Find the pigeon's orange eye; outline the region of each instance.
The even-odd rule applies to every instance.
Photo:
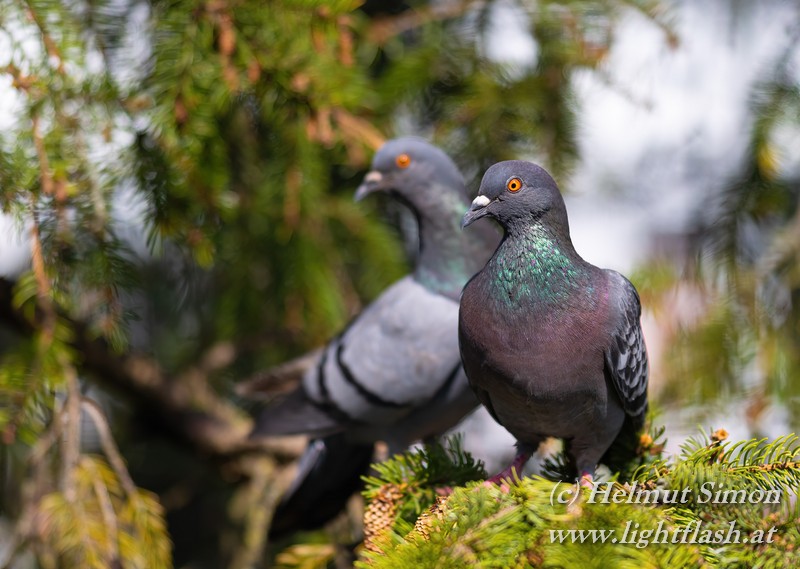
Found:
[[[507,183],[507,189],[512,192],[518,192],[522,187],[522,181],[518,178],[511,178]]]
[[[397,166],[401,168],[406,168],[411,164],[411,159],[409,155],[404,153],[397,156],[396,161]]]

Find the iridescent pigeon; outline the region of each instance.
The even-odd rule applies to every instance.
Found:
[[[564,438],[567,455],[573,461],[583,484],[590,483],[597,465],[615,441],[633,435],[642,428],[647,407],[647,356],[640,323],[641,304],[634,286],[618,272],[593,266],[578,255],[571,241],[565,205],[556,183],[544,169],[526,161],[506,161],[490,166],[483,178],[479,192],[463,219],[464,228],[484,216],[495,218],[504,228],[505,237],[485,267],[467,283],[460,301],[459,340],[463,364],[472,388],[494,418],[517,439],[518,456],[509,468],[489,480],[498,481],[510,477],[512,468],[516,473],[546,437]]]

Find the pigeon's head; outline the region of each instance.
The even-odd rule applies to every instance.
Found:
[[[486,216],[493,217],[508,230],[521,223],[525,224],[547,217],[551,223],[566,224],[566,211],[563,199],[553,178],[541,166],[525,161],[504,161],[492,165],[485,173],[477,196],[463,218],[462,227],[466,227],[475,221]]]
[[[440,149],[419,138],[413,137],[403,137],[387,141],[374,156],[371,169],[366,175],[363,182],[356,191],[355,197],[357,201],[374,192],[385,192],[409,204],[419,211],[423,211],[442,200],[441,193],[455,194],[462,199],[467,199],[463,178],[453,161]],[[449,195],[447,201],[454,197]]]

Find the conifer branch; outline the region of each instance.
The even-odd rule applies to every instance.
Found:
[[[36,281],[38,306],[42,314],[42,323],[41,328],[43,335],[43,342],[46,346],[50,344],[56,323],[57,315],[51,299],[51,285],[46,271],[35,199],[34,198],[32,220],[30,232],[31,240],[32,270]],[[46,155],[40,155],[42,188],[46,187],[50,179],[46,166]]]
[[[84,326],[76,325],[75,345],[84,356],[83,367],[99,382],[113,389],[121,389],[138,402],[155,411],[170,428],[202,455],[223,459],[230,459],[242,454],[265,452],[282,462],[296,458],[296,453],[288,452],[282,444],[247,439],[252,426],[251,419],[243,412],[217,395],[210,386],[207,376],[200,367],[187,370],[175,377],[166,376],[157,363],[145,356],[129,354],[114,354],[102,340],[89,338]]]
[[[48,55],[57,61],[56,71],[61,75],[65,75],[64,59],[60,49],[48,30],[43,18],[30,0],[26,0],[24,3],[26,11],[29,17],[35,24],[39,30],[43,44]]]
[[[289,462],[299,456],[294,444],[279,440],[248,440],[252,424],[250,417],[214,392],[208,380],[208,372],[226,361],[224,346],[211,351],[193,368],[173,377],[165,374],[157,363],[146,356],[127,353],[116,353],[106,341],[92,334],[87,324],[61,315],[61,319],[69,326],[72,332],[69,344],[80,355],[79,368],[104,387],[123,392],[135,402],[154,412],[168,426],[171,433],[190,445],[201,456],[225,461],[233,460],[242,455],[264,453],[281,463]],[[0,315],[25,334],[32,334],[35,328],[13,304],[13,284],[0,278]]]
[[[72,366],[62,360],[61,364],[64,372],[67,391],[65,403],[60,415],[57,419],[64,423],[62,444],[60,446],[61,454],[59,486],[61,492],[69,502],[75,501],[76,497],[75,493],[74,474],[80,459],[80,451],[81,437],[80,420],[81,396],[77,377]]]
[[[526,559],[534,566],[568,567],[599,562],[602,566],[715,567],[784,566],[785,558],[800,546],[800,533],[797,526],[798,506],[793,504],[800,481],[797,439],[793,434],[770,441],[755,439],[730,444],[723,429],[684,444],[684,451],[671,461],[661,460],[648,464],[649,477],[638,478],[635,485],[612,484],[608,491],[621,492],[622,500],[591,499],[591,490],[529,476],[503,490],[474,482],[454,488],[446,499],[426,491],[442,471],[463,477],[471,468],[469,455],[458,449],[432,448],[396,456],[376,468],[377,476],[367,479],[365,529],[369,539],[362,559],[356,566],[362,569],[374,569],[410,566],[437,567],[437,560],[446,559],[460,565],[516,566]],[[766,500],[727,502],[729,494],[707,501],[694,500],[702,483],[713,483],[715,488],[754,491],[756,498],[766,496],[764,483],[785,489],[781,504]],[[688,501],[678,504],[649,499],[658,491],[686,484]],[[754,541],[729,540],[722,545],[696,538],[723,535],[730,530]],[[585,542],[591,531],[613,531],[618,541]],[[765,480],[752,472],[771,472],[782,470],[786,476]],[[558,500],[559,492],[575,487],[575,500]],[[637,528],[636,537],[623,541],[625,528]],[[572,531],[584,532],[584,539],[573,541],[568,537]],[[661,540],[652,539],[657,527],[663,531]],[[552,540],[560,530],[566,541]],[[680,540],[664,540],[677,532]]]
[[[109,540],[111,552],[111,559],[116,561],[119,557],[119,547],[118,542],[119,526],[117,522],[117,518],[107,486],[103,483],[99,474],[94,467],[94,464],[88,467],[95,474],[92,478],[92,485],[94,493],[100,507],[100,512],[106,528],[106,534],[112,538]]]
[[[434,4],[430,6],[406,11],[397,16],[383,18],[375,20],[371,27],[368,38],[377,45],[383,45],[393,38],[403,33],[417,28],[431,22],[449,20],[462,16],[472,10],[484,6],[486,2],[471,0],[461,0]]]
[[[274,461],[260,457],[248,457],[243,460],[243,469],[249,473],[248,481],[239,487],[232,499],[229,508],[231,517],[241,523],[241,529],[236,537],[238,545],[232,550],[235,552],[232,560],[228,565],[228,569],[247,569],[256,565],[262,557],[270,527],[271,515],[280,497],[283,486],[276,482],[277,469]]]
[[[106,458],[120,481],[124,490],[128,496],[132,496],[136,494],[136,486],[129,474],[128,470],[114,440],[106,418],[99,406],[93,401],[86,398],[82,398],[81,403],[82,408],[94,424],[99,437],[100,443]]]

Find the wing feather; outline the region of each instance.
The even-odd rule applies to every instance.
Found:
[[[647,409],[648,361],[645,343],[640,322],[641,312],[641,304],[637,291],[627,279],[618,273],[610,271],[610,291],[618,300],[618,314],[614,321],[615,325],[610,344],[605,353],[606,371],[612,381],[626,414],[634,418],[643,418]]]
[[[431,292],[411,277],[406,277],[388,289],[374,302],[334,341],[326,347],[322,367],[324,385],[319,381],[320,373],[307,374],[303,384],[313,401],[332,404],[354,420],[373,425],[391,424],[433,400],[460,362],[457,337],[458,304],[450,299]]]

